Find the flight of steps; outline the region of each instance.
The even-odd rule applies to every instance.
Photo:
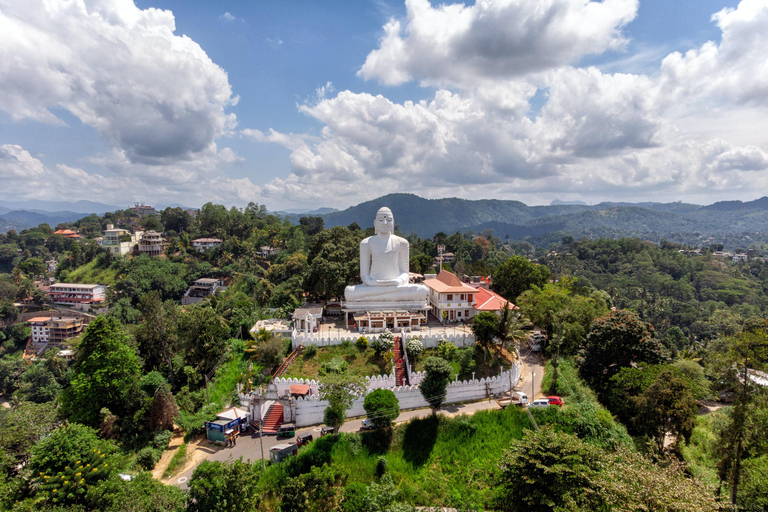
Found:
[[[402,359],[402,340],[400,336],[394,337],[394,345],[393,350],[394,354],[395,368],[396,386],[403,386],[405,378],[405,372],[404,363]]]
[[[267,410],[266,418],[264,422],[263,431],[264,435],[271,434],[277,434],[278,431],[284,420],[284,415],[283,404],[275,403]]]
[[[272,380],[283,375],[290,365],[298,356],[304,348],[304,345],[300,345],[288,356],[280,366],[276,372],[272,376]]]

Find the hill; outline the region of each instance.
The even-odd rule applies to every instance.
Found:
[[[561,203],[544,206],[529,206],[519,201],[499,200],[470,200],[455,198],[427,199],[411,194],[390,194],[343,210],[322,215],[326,227],[356,223],[363,227],[370,226],[377,210],[383,206],[390,206],[402,233],[414,233],[422,238],[434,236],[438,232],[451,233],[470,230],[478,233],[486,229],[493,229],[495,236],[516,239],[528,237],[543,237],[555,233],[568,233],[578,236],[605,236],[612,237],[635,236],[657,240],[666,236],[680,237],[684,234],[730,235],[747,232],[756,233],[768,232],[768,196],[751,202],[729,201],[706,206],[678,202],[670,203],[618,203],[608,202],[595,205],[565,204]]]

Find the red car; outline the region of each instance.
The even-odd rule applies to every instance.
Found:
[[[563,401],[561,397],[557,396],[550,396],[548,397],[550,405],[554,405],[561,406],[563,405]]]

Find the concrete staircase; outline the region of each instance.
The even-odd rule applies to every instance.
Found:
[[[264,422],[263,431],[264,435],[277,434],[278,431],[284,420],[284,409],[282,404],[275,403],[267,410],[266,418]]]
[[[300,345],[294,350],[291,353],[284,361],[277,370],[272,376],[272,380],[278,377],[281,377],[292,363],[304,349],[304,345]]]
[[[396,382],[397,386],[403,386],[405,379],[405,367],[402,357],[402,339],[399,335],[394,338],[394,344],[393,348],[395,365],[395,372]]]

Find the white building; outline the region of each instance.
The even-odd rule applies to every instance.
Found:
[[[64,342],[81,334],[85,328],[82,319],[73,318],[35,317],[28,320],[32,331],[32,341],[39,354],[47,348],[61,347]]]
[[[66,305],[77,309],[86,310],[94,305],[101,305],[106,300],[106,292],[107,286],[100,284],[55,283],[48,288],[48,294],[51,298],[54,304]]]
[[[200,238],[192,241],[192,246],[200,252],[205,252],[206,250],[220,246],[222,244],[222,240],[217,238]]]
[[[456,322],[472,318],[475,312],[474,303],[478,290],[464,283],[453,273],[443,270],[435,279],[425,279],[424,284],[430,289],[429,297],[432,313],[439,320],[443,321],[443,312],[447,313],[447,321]]]
[[[102,247],[109,251],[114,255],[118,256],[122,256],[130,253],[133,248],[138,244],[143,232],[139,231],[132,233],[126,229],[116,228],[111,224],[108,224],[101,242]]]

